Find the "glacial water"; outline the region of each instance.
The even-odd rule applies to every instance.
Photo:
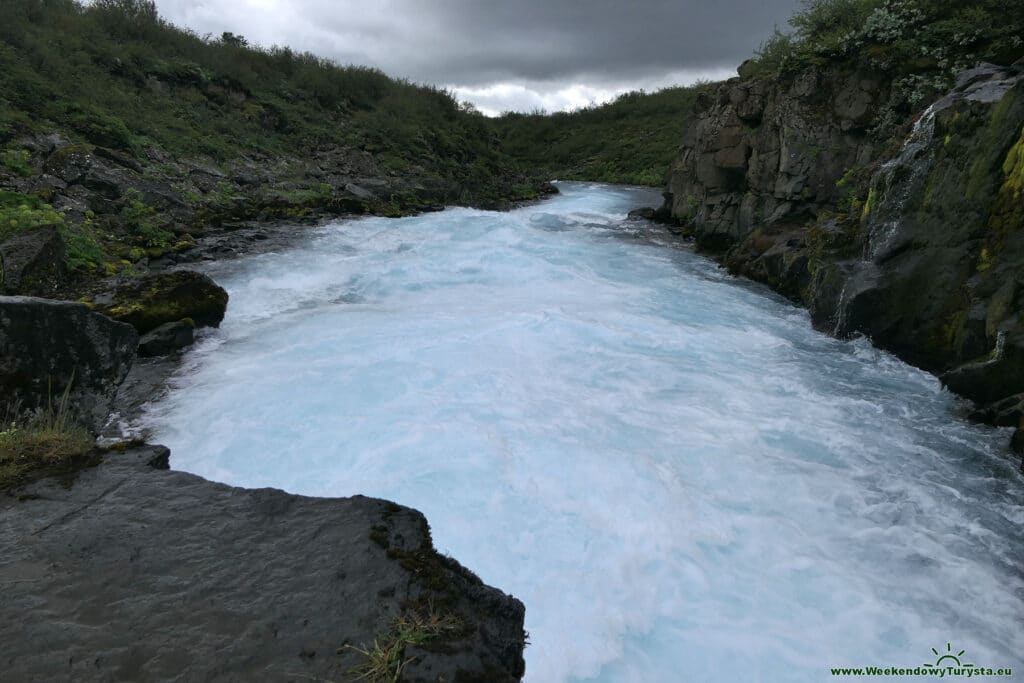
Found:
[[[527,682],[589,681],[647,683],[835,680],[828,669],[843,666],[923,666],[947,651],[978,667],[1014,667],[1014,681],[1024,672],[1024,481],[1004,452],[1007,432],[970,425],[957,417],[958,402],[931,377],[860,341],[838,341],[812,331],[805,313],[757,287],[735,280],[698,255],[637,236],[625,212],[656,200],[638,190],[564,183],[562,196],[506,214],[456,208],[412,218],[345,220],[318,229],[293,249],[214,265],[210,271],[231,293],[229,316],[192,351],[168,394],[145,417],[156,441],[172,447],[172,466],[231,484],[321,496],[372,495],[419,508],[431,522],[436,546],[527,605]]]

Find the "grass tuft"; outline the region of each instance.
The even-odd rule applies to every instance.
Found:
[[[94,450],[95,441],[91,433],[74,419],[69,410],[68,403],[69,391],[65,390],[60,400],[55,404],[51,401],[48,406],[25,420],[9,419],[4,421],[6,428],[0,431],[0,490],[6,490],[27,482],[35,475],[49,471],[66,471]]]
[[[464,624],[455,614],[438,612],[430,603],[424,611],[411,609],[403,612],[393,621],[387,635],[374,640],[372,646],[365,645],[361,647],[347,645],[342,649],[350,649],[364,656],[364,661],[350,671],[354,681],[366,681],[370,683],[397,683],[400,679],[402,672],[415,658],[405,656],[405,647],[422,645],[440,639],[457,638],[464,633]]]

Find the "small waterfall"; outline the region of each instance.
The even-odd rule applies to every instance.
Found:
[[[934,157],[931,142],[934,135],[936,107],[934,103],[918,118],[899,155],[882,166],[873,179],[869,198],[874,204],[868,217],[868,238],[864,258],[868,260],[876,261],[885,256],[892,247],[902,221],[904,208],[913,191],[925,177]]]
[[[996,362],[1002,360],[1005,352],[1006,335],[1006,331],[999,331],[997,335],[996,343],[990,357],[990,362]]]
[[[834,327],[831,335],[841,339],[845,331],[847,315],[847,293],[849,286],[848,281],[843,284],[837,304],[836,309],[836,319]]]

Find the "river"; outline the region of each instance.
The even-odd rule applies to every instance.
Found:
[[[493,584],[525,601],[531,642],[526,652],[528,682],[830,681],[832,667],[921,667],[950,652],[979,667],[1024,669],[1024,481],[1004,451],[1007,432],[968,424],[935,378],[873,348],[867,340],[839,341],[812,331],[806,313],[759,287],[737,280],[687,249],[664,244],[624,219],[627,210],[656,201],[648,191],[564,182],[561,196],[503,214],[460,208],[403,219],[370,218],[332,222],[288,250],[215,264],[208,270],[231,294],[227,318],[189,353],[167,396],[152,406],[144,419],[155,440],[172,448],[172,467],[237,486],[278,488],[315,496],[371,495],[417,508],[430,520],[436,545]]]

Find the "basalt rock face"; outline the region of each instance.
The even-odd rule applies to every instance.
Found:
[[[811,69],[784,85],[757,79],[734,79],[698,99],[693,124],[686,129],[678,157],[670,168],[666,207],[673,216],[691,226],[699,244],[718,251],[738,243],[763,225],[776,231],[802,226],[823,208],[835,204],[842,194],[835,184],[850,168],[869,163],[877,147],[864,132],[872,117],[872,106],[887,95],[881,80],[869,74],[837,69]]]
[[[167,471],[168,453],[162,447],[144,447],[109,455],[101,465],[82,472],[70,488],[55,480],[42,480],[23,490],[20,499],[0,494],[0,581],[5,586],[0,608],[0,664],[6,681],[347,681],[359,677],[368,661],[365,651],[392,646],[398,621],[432,635],[400,649],[401,676],[390,669],[369,680],[511,683],[524,674],[524,607],[518,600],[484,584],[456,562],[435,552],[425,518],[414,510],[371,498],[314,499],[269,489],[247,490],[216,484],[185,473]]]
[[[953,90],[913,117],[887,141],[885,131],[865,129],[888,100],[888,86],[879,78],[838,67],[810,70],[782,84],[772,84],[750,77],[730,80],[703,102],[670,173],[665,206],[702,247],[718,255],[733,272],[761,281],[807,306],[817,327],[840,336],[862,333],[909,362],[938,374],[951,389],[982,404],[978,416],[1006,413],[986,406],[1024,392],[1024,322],[1020,318],[1024,278],[1024,67],[983,65],[960,74]]]
[[[130,325],[118,323],[91,311],[83,304],[26,297],[0,297],[0,413],[27,410],[58,402],[69,385],[68,404],[80,419],[96,431],[107,417],[118,386],[128,372],[136,351],[138,335]]]

